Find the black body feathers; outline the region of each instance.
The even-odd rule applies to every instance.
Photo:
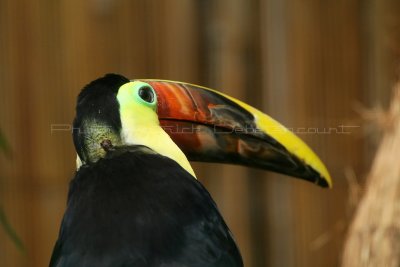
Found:
[[[141,145],[109,152],[107,157],[95,163],[82,166],[72,181],[70,187],[67,209],[63,219],[59,237],[52,256],[50,267],[124,267],[149,266],[178,267],[189,266],[194,267],[219,266],[228,267],[243,266],[241,257],[229,230],[206,189],[187,172],[171,159],[162,156]]]

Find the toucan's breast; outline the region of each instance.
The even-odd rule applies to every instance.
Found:
[[[53,254],[50,266],[64,267],[95,266],[166,266],[243,266],[240,254],[225,223],[206,189],[176,162],[168,158],[137,147],[117,151],[93,164],[81,167],[71,183],[67,209],[62,223],[60,236]]]

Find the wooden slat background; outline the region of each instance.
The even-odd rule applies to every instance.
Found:
[[[334,179],[334,189],[325,191],[309,183],[279,175],[241,167],[194,163],[196,172],[215,199],[241,247],[246,266],[339,266],[342,244],[349,218],[349,187],[345,173],[354,173],[361,182],[368,168],[373,150],[372,141],[364,135],[366,130],[355,111],[357,105],[388,104],[391,85],[397,76],[400,51],[400,4],[397,0],[367,1],[345,0],[217,0],[171,0],[167,1],[145,0],[64,0],[60,1],[0,0],[0,128],[6,135],[13,151],[11,160],[0,155],[0,203],[26,246],[25,253],[19,252],[0,229],[0,266],[47,267],[65,206],[68,183],[74,172],[75,156],[70,131],[50,131],[55,124],[70,125],[74,115],[75,98],[83,85],[107,72],[117,72],[132,78],[159,78],[185,81],[212,87],[244,100],[268,113],[291,128],[337,128],[343,125],[361,127],[345,128],[352,134],[305,134],[301,135],[325,161]]]

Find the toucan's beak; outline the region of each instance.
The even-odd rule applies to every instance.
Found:
[[[244,165],[273,171],[305,179],[324,187],[332,187],[331,178],[325,166],[318,157],[303,141],[290,131],[272,118],[258,110],[238,100],[208,88],[179,82],[156,80],[141,80],[150,84],[157,93],[158,105],[158,113],[160,124],[187,156],[189,160],[197,161],[227,163]]]

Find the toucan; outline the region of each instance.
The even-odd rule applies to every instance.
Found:
[[[50,262],[50,267],[131,267],[135,266],[166,267],[226,267],[243,266],[243,261],[233,236],[208,191],[197,179],[189,161],[232,163],[270,170],[305,179],[323,187],[329,187],[333,184],[325,166],[312,150],[293,133],[264,113],[236,99],[211,89],[186,83],[172,81],[144,79],[130,80],[119,74],[108,74],[91,82],[83,88],[77,99],[76,114],[73,124],[73,140],[77,154],[77,170],[70,184],[66,209]]]

